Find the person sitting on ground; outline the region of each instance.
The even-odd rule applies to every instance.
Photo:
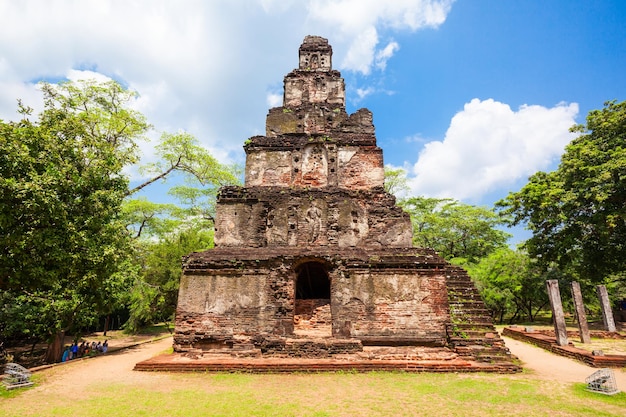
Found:
[[[70,352],[70,346],[67,346],[64,351],[62,357],[61,361],[64,362],[68,361],[68,358],[71,353]]]
[[[105,353],[108,351],[108,340],[105,340],[105,341],[102,346],[102,352]]]

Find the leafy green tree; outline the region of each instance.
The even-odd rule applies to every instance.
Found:
[[[51,339],[48,357],[50,361],[58,360],[65,331],[76,332],[128,301],[128,290],[146,273],[138,262],[136,238],[144,233],[163,236],[201,216],[201,211],[211,205],[200,200],[213,193],[220,184],[236,181],[236,171],[222,166],[188,134],[164,134],[157,147],[162,160],[146,168],[153,177],[132,190],[122,169],[139,161],[138,141],[143,140],[150,127],[143,115],[130,109],[128,105],[135,95],[115,82],[102,83],[83,81],[78,83],[42,84],[45,110],[32,122],[32,110],[19,104],[23,120],[15,122],[0,121],[0,290],[2,296],[0,308],[0,336],[29,335]],[[130,196],[156,180],[164,179],[174,172],[192,178],[178,194],[186,195],[188,206],[182,209],[152,205],[146,201],[128,202]],[[193,184],[201,188],[193,192]]]
[[[141,167],[141,172],[153,176],[148,180],[130,190],[128,194],[133,194],[156,181],[165,179],[169,175],[175,172],[182,174],[188,182],[203,189],[207,189],[214,193],[219,186],[238,183],[239,169],[236,165],[227,166],[220,163],[213,157],[207,149],[199,145],[195,137],[185,132],[180,132],[175,134],[163,133],[159,142],[155,148],[158,159],[157,162],[147,164]]]
[[[504,246],[510,235],[502,230],[497,229],[503,222],[491,209],[469,205],[450,199],[445,199],[418,197],[412,197],[403,200],[399,203],[403,209],[410,214],[413,227],[413,242],[416,246],[433,248],[446,259],[462,258],[471,263],[477,262],[495,250]]]
[[[497,204],[502,213],[511,216],[511,225],[525,224],[532,234],[525,246],[530,256],[535,258],[546,267],[553,263],[563,270],[576,271],[584,280],[599,283],[612,276],[624,277],[626,268],[626,102],[609,101],[602,110],[592,110],[587,117],[587,124],[573,127],[572,131],[581,134],[567,146],[556,171],[548,172],[538,172],[530,177],[529,182],[520,191],[511,193]]]
[[[410,190],[406,176],[406,170],[400,168],[394,169],[388,166],[384,168],[385,177],[384,186],[385,191],[391,194],[398,196],[409,191]]]
[[[201,227],[189,228],[182,227],[164,236],[157,241],[142,239],[136,243],[137,247],[137,263],[141,265],[141,274],[134,282],[128,294],[130,317],[125,326],[129,331],[136,331],[145,325],[156,322],[167,322],[171,320],[176,310],[181,268],[181,259],[190,253],[195,251],[213,248],[213,229]]]
[[[176,172],[180,181],[168,191],[177,204],[158,204],[139,198],[127,200],[122,208],[129,230],[134,237],[135,261],[141,268],[128,295],[130,317],[125,327],[134,332],[144,325],[157,321],[167,321],[171,319],[176,307],[182,257],[194,251],[206,250],[213,247],[213,225],[216,194],[221,186],[239,183],[239,167],[220,164],[206,149],[199,146],[195,137],[185,133],[179,133],[174,135],[164,134],[156,148],[159,162],[142,167],[143,172],[153,175],[150,179],[130,191],[135,192],[155,181],[164,179],[165,175]]]
[[[0,289],[9,293],[13,302],[1,310],[9,315],[2,320],[14,320],[18,313],[37,318],[38,322],[31,330],[55,340],[49,351],[49,360],[58,359],[64,332],[78,328],[112,307],[116,301],[112,291],[123,286],[119,269],[128,255],[130,242],[123,223],[119,217],[120,207],[128,189],[128,182],[121,170],[125,164],[137,161],[132,139],[148,129],[142,118],[115,107],[127,96],[119,86],[112,84],[106,86],[86,85],[83,90],[67,83],[57,88],[43,85],[45,108],[36,123],[29,120],[30,109],[20,107],[25,119],[18,122],[0,123],[0,246],[3,250],[0,266]],[[103,119],[100,125],[94,121],[99,117]]]
[[[513,250],[508,247],[501,247],[482,259],[476,264],[467,266],[470,276],[474,279],[487,307],[492,311],[493,316],[498,318],[501,324],[505,315],[511,315],[511,321],[521,318],[533,322],[536,316],[547,304],[547,295],[544,289],[544,280],[555,278],[555,271],[548,277],[525,252]]]

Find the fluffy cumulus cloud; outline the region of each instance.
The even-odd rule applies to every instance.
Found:
[[[56,0],[52,1],[24,0],[20,1],[0,1],[0,38],[8,41],[0,43],[0,120],[16,118],[16,99],[20,98],[37,110],[41,100],[35,84],[41,80],[56,81],[86,75],[101,75],[110,77],[139,92],[140,96],[135,105],[159,131],[186,130],[193,134],[221,160],[242,162],[243,156],[241,145],[247,137],[263,132],[267,107],[281,104],[282,77],[297,65],[297,49],[306,34],[328,36],[333,46],[336,60],[344,70],[370,73],[372,68],[384,69],[387,61],[398,51],[399,45],[392,40],[394,32],[437,26],[444,22],[452,0],[400,0],[392,2],[373,0],[296,0],[216,1],[190,0],[178,2],[166,0]],[[386,32],[384,46],[379,45],[382,32]],[[150,145],[145,145],[144,153],[150,155]]]
[[[399,0],[391,1],[369,0],[309,0],[310,17],[325,23],[336,29],[341,37],[348,40],[347,52],[341,64],[341,68],[359,71],[364,74],[369,74],[374,63],[378,67],[384,69],[387,61],[398,48],[398,43],[390,42],[382,48],[378,48],[381,28],[390,28],[394,31],[413,31],[424,28],[435,28],[444,23],[451,8],[454,0]]]
[[[499,188],[509,186],[517,180],[524,178],[539,170],[545,170],[561,155],[566,144],[574,138],[568,129],[575,124],[575,118],[578,113],[578,104],[563,104],[550,108],[533,105],[525,105],[514,111],[506,104],[489,99],[482,101],[474,98],[452,119],[443,141],[434,141],[426,144],[411,169],[410,186],[413,194],[474,200]]]

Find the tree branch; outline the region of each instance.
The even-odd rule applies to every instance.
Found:
[[[176,163],[171,165],[166,171],[151,179],[147,181],[128,191],[125,196],[131,195],[139,191],[145,187],[159,180],[164,178],[179,167],[182,159],[180,155]]]

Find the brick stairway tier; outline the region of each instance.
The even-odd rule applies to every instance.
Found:
[[[516,363],[516,358],[512,355],[493,325],[493,321],[477,289],[466,271],[457,267],[449,266],[446,281],[451,322],[447,329],[449,347],[461,357],[487,363],[500,363],[518,367],[518,371],[522,369]]]

